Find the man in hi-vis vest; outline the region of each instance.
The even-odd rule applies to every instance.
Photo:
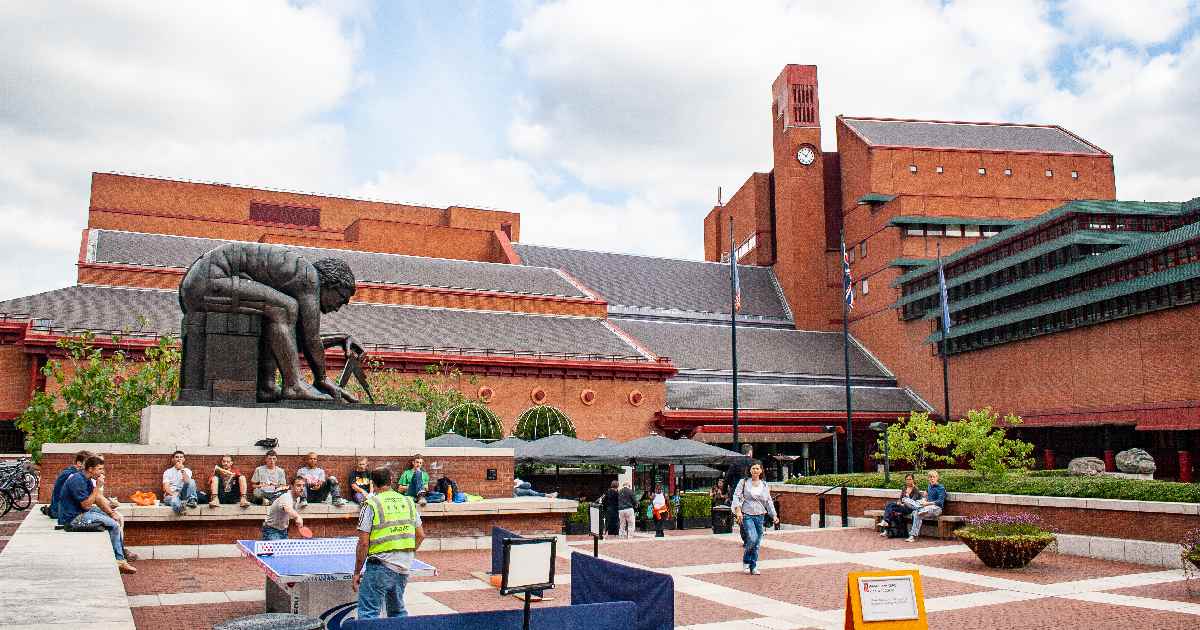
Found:
[[[377,468],[371,472],[371,482],[375,493],[363,503],[358,523],[359,539],[356,551],[356,572],[353,579],[353,588],[358,591],[357,619],[379,618],[386,602],[387,618],[406,617],[403,597],[415,552],[425,537],[420,516],[412,498],[393,490],[391,486],[393,477],[389,468]]]

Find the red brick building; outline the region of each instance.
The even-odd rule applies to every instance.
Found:
[[[327,319],[326,328],[354,333],[385,366],[409,373],[445,361],[463,370],[462,390],[486,401],[510,432],[524,410],[550,404],[570,418],[580,436],[630,439],[654,430],[728,443],[731,426],[729,265],[720,263],[733,246],[742,265],[743,308],[739,315],[739,400],[742,440],[760,444],[759,454],[810,452],[820,470],[829,470],[827,425],[844,423],[840,240],[844,232],[857,298],[850,319],[856,453],[870,458],[866,423],[941,406],[940,326],[933,260],[939,248],[945,260],[954,324],[949,333],[952,415],[986,405],[1020,414],[1046,465],[1064,466],[1067,458],[1140,445],[1154,452],[1163,476],[1189,476],[1193,435],[1200,426],[1200,380],[1189,358],[1198,338],[1190,306],[1200,203],[1116,202],[1112,155],[1058,126],[837,117],[835,150],[823,146],[816,67],[787,65],[771,87],[772,170],[753,174],[725,205],[713,208],[704,221],[705,262],[521,244],[518,213],[460,207],[435,208],[221,185],[96,173],[80,249],[78,285],[0,303],[0,419],[20,414],[33,390],[47,385],[37,376],[60,336],[79,330],[130,332],[123,343],[136,347],[161,334],[178,334],[179,314],[173,290],[192,259],[225,240],[278,243],[313,257],[343,256],[360,280],[353,303]]]

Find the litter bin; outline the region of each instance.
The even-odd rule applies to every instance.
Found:
[[[718,505],[712,507],[712,532],[715,534],[726,534],[732,531],[733,516],[731,508],[726,505]]]

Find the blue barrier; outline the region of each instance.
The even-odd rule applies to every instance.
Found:
[[[503,610],[459,614],[429,615],[391,619],[356,620],[344,622],[342,630],[478,630],[519,629],[523,624],[523,610]],[[534,608],[531,612],[531,628],[538,630],[572,630],[585,628],[589,630],[629,630],[635,627],[635,605],[627,601],[580,605]]]
[[[674,626],[674,593],[672,576],[634,568],[575,552],[571,556],[571,606],[611,602],[633,602],[636,607],[636,621],[631,630],[672,630]]]

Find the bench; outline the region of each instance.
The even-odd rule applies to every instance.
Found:
[[[954,530],[962,526],[968,521],[968,517],[959,515],[947,515],[943,514],[937,518],[937,538],[949,538]],[[880,509],[864,510],[864,516],[873,518],[875,522],[875,527],[878,528],[879,522],[882,518],[884,514],[884,510]]]

